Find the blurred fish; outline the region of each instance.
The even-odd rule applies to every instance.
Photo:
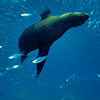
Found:
[[[2,48],[2,45],[0,45],[0,48]]]
[[[65,86],[70,82],[74,80],[76,76],[76,74],[72,74],[69,78],[65,80],[66,81],[62,83],[57,87],[59,88],[63,88]]]
[[[100,24],[100,21],[97,21],[96,24]]]
[[[0,71],[0,77],[5,75],[7,73],[6,69],[5,71]]]
[[[46,56],[42,56],[44,57],[39,57],[33,61],[31,62],[34,63],[39,63],[46,59],[48,57]]]
[[[19,15],[22,15],[20,16],[27,17],[32,16],[32,14],[30,13],[24,13]]]
[[[88,27],[90,27],[92,23],[91,21],[89,22],[88,23]]]
[[[0,72],[0,76],[7,74],[5,73],[7,72],[2,72],[1,74]]]
[[[16,65],[8,67],[7,66],[6,71],[8,71],[14,69],[20,68],[22,66],[20,65]]]
[[[21,65],[12,65],[14,66],[6,67],[4,72],[0,72],[0,76],[6,75],[5,74],[9,71],[15,69],[17,69],[21,67]]]
[[[100,79],[100,74],[98,74],[97,75]]]
[[[15,59],[23,55],[23,53],[19,53],[21,54],[14,54],[8,57],[10,59]]]

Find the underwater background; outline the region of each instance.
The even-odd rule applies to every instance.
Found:
[[[0,0],[0,100],[100,100],[100,0]],[[8,67],[19,64],[20,62],[20,58],[13,60],[9,60],[8,57],[13,54],[19,53],[18,44],[18,39],[24,30],[26,28],[31,24],[38,22],[41,20],[40,16],[42,9],[46,4],[50,9],[52,14],[52,15],[56,16],[69,12],[83,12],[88,13],[90,17],[88,21],[84,24],[78,27],[69,29],[66,33],[51,46],[49,53],[48,58],[44,67],[38,79],[35,79],[36,71],[36,65],[31,62],[36,58],[37,54],[37,50],[34,51],[29,54],[28,57],[23,64],[21,68],[17,69],[18,68],[6,71],[5,69]],[[26,16],[20,14],[26,14],[24,13],[29,14]]]

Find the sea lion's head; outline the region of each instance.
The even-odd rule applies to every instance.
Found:
[[[80,25],[84,24],[85,21],[88,20],[89,16],[87,13],[75,12],[72,12],[64,14],[62,16],[64,19],[65,23],[70,23],[68,24],[72,27],[76,27]]]
[[[69,14],[70,18],[70,21],[72,25],[72,27],[76,27],[82,24],[84,24],[85,21],[88,20],[89,17],[87,13],[73,12],[75,13],[71,13]]]
[[[72,23],[72,27],[74,27],[78,26],[82,24],[84,24],[84,23],[87,19],[88,21],[89,15],[86,13],[74,12],[76,13],[72,13],[71,18],[72,19],[70,19]]]

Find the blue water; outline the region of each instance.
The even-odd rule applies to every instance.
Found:
[[[0,75],[0,100],[100,100],[100,78],[96,75],[100,73],[100,0],[0,0],[0,46],[2,46],[2,48],[0,48],[0,73],[5,73],[2,75]],[[75,12],[75,11],[88,13],[90,17],[88,21],[84,24],[78,27],[69,30],[59,39],[51,46],[47,61],[38,79],[35,79],[36,71],[36,66],[31,62],[36,58],[37,54],[37,50],[30,53],[21,68],[12,70],[5,72],[5,68],[20,63],[20,58],[13,60],[9,60],[8,57],[13,54],[15,54],[19,52],[18,45],[18,39],[21,34],[24,30],[27,27],[31,24],[40,21],[40,16],[42,9],[46,4],[51,9],[52,15],[58,15],[69,12]],[[59,84],[63,84],[72,74],[75,74],[75,77],[69,83],[64,85],[63,88],[58,88]],[[30,16],[22,16],[20,15],[24,13],[29,13],[32,15]]]

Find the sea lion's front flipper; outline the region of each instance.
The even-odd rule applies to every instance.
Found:
[[[41,62],[37,63],[37,74],[36,78],[37,78],[42,70],[43,67],[47,58],[48,53],[50,46],[47,46],[39,48],[39,53],[37,57],[38,60],[39,56],[42,60]],[[44,57],[44,58],[43,59],[43,57]]]
[[[49,8],[47,7],[49,6],[44,6],[44,8],[42,10],[41,16],[41,20],[43,20],[51,16],[51,12]]]

